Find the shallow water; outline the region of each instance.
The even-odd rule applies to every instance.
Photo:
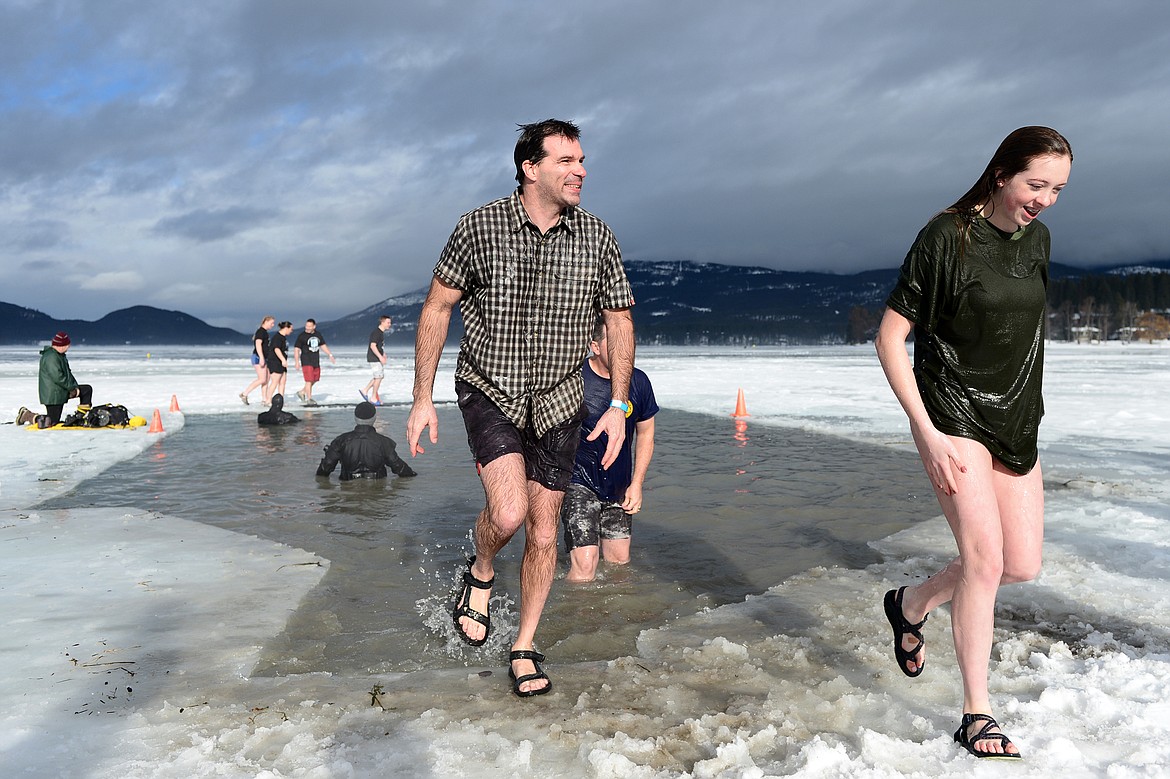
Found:
[[[202,522],[307,549],[331,561],[329,571],[265,651],[258,675],[318,672],[373,674],[494,663],[514,635],[521,538],[514,539],[497,560],[497,585],[493,598],[493,637],[482,649],[471,649],[455,638],[448,610],[465,555],[471,554],[470,528],[483,500],[457,408],[440,404],[440,441],[412,463],[418,478],[340,483],[313,477],[324,445],[353,425],[350,409],[293,409],[303,422],[283,429],[258,427],[250,414],[190,415],[183,430],[159,442],[139,457],[41,506],[45,508],[133,506]],[[926,485],[916,455],[809,432],[664,409],[658,417],[655,455],[646,484],[645,508],[636,520],[630,566],[602,566],[597,582],[586,585],[566,584],[564,553],[538,635],[539,646],[562,662],[608,659],[632,652],[639,632],[702,609],[741,600],[816,565],[860,568],[879,559],[867,544],[939,512],[930,492],[907,493],[906,485]],[[378,429],[401,442],[407,408],[388,406],[380,411]]]

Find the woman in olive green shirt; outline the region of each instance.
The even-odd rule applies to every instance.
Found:
[[[919,234],[904,263],[875,342],[884,373],[908,417],[914,442],[958,546],[958,558],[922,583],[886,592],[884,608],[893,628],[895,657],[906,676],[919,676],[927,661],[921,629],[930,610],[950,601],[957,659],[963,680],[963,719],[954,739],[976,757],[1019,759],[1020,753],[992,718],[987,679],[996,597],[999,584],[1028,581],[1040,571],[1043,524],[1042,474],[1037,458],[1037,431],[1043,408],[1041,392],[1049,233],[1035,217],[1054,203],[1068,179],[1073,155],[1066,139],[1051,128],[1027,127],[1014,131],[1001,144],[977,183],[955,204],[932,219]],[[912,329],[915,337],[913,366],[905,342]]]

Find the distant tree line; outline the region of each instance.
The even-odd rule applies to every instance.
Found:
[[[1090,274],[1050,279],[1047,298],[1048,312],[1048,337],[1053,340],[1077,341],[1115,339],[1152,341],[1170,338],[1170,272],[1124,274]],[[845,327],[845,340],[849,343],[861,343],[874,340],[885,307],[855,306],[849,311]]]
[[[1049,324],[1049,339],[1070,341],[1119,339],[1126,340],[1161,340],[1170,336],[1170,324],[1165,317],[1170,311],[1170,273],[1093,274],[1050,280],[1048,292]]]

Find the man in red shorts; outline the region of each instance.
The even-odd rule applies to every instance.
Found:
[[[322,334],[316,331],[316,321],[310,317],[306,322],[304,331],[298,335],[294,348],[294,365],[302,370],[305,386],[295,394],[305,406],[314,406],[319,405],[312,399],[312,391],[314,384],[320,380],[321,373],[320,364],[320,352],[325,351],[332,364],[337,363]]]

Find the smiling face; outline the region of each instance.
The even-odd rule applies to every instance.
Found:
[[[580,205],[582,185],[587,172],[583,165],[584,155],[579,142],[557,134],[543,138],[543,147],[547,155],[538,162],[527,161],[523,163],[523,169],[528,180],[524,196],[530,196],[543,207],[560,209]]]
[[[1033,159],[1026,169],[1007,179],[998,179],[990,201],[983,209],[983,213],[994,226],[1006,232],[1015,232],[1018,228],[1027,226],[1045,209],[1053,205],[1067,182],[1071,168],[1071,160],[1068,156],[1044,155]]]

